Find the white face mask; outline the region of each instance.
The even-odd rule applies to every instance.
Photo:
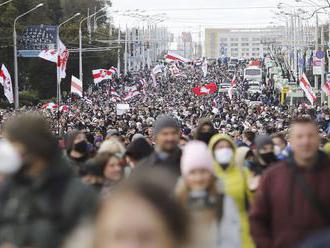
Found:
[[[216,160],[219,164],[229,164],[231,161],[233,156],[233,152],[231,148],[224,148],[220,149],[214,151]]]
[[[0,174],[9,175],[15,174],[18,170],[19,171],[22,166],[22,160],[19,154],[11,143],[5,140],[1,140],[0,143]]]

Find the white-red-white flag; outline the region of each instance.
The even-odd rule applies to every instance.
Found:
[[[69,51],[66,47],[62,41],[59,41],[60,51],[60,53],[58,57],[57,67],[59,68],[60,72],[60,78],[66,78],[66,69],[69,56]]]
[[[111,87],[110,94],[112,96],[120,97],[120,96],[113,87]]]
[[[83,85],[82,81],[79,80],[79,79],[72,75],[71,84],[71,93],[76,94],[81,97],[83,96]]]
[[[2,65],[2,66],[0,70],[0,82],[2,86],[3,84],[4,90],[4,94],[8,100],[11,105],[14,101],[14,97],[12,83],[11,77],[5,65]]]
[[[42,50],[39,54],[39,57],[48,61],[55,63],[57,63],[57,53],[56,49],[44,49],[46,50]]]
[[[41,106],[41,109],[44,109],[53,110],[58,108],[58,105],[52,102],[48,103],[46,103]]]
[[[316,96],[312,90],[312,88],[305,74],[305,72],[301,77],[299,81],[299,84],[301,88],[302,88],[305,93],[307,98],[312,105],[313,105],[316,100],[317,100]]]
[[[189,60],[175,53],[171,52],[169,52],[166,56],[165,54],[165,59],[169,61],[179,61],[184,63],[188,63],[189,61]]]
[[[109,71],[113,73],[111,74],[118,74],[118,69],[117,68],[112,66]]]
[[[322,90],[326,93],[326,96],[330,96],[330,82],[328,81],[322,86]]]
[[[123,99],[126,101],[136,96],[140,95],[140,92],[136,90],[137,91],[131,91],[126,94]]]
[[[110,70],[102,69],[96,69],[98,70],[93,70],[92,75],[93,73],[94,83],[95,84],[97,84],[103,81],[104,80],[108,80],[112,78],[112,74],[113,74]]]

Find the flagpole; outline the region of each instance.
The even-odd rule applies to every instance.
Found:
[[[9,0],[5,2],[0,4],[0,7],[5,5],[13,1],[14,0]]]
[[[15,83],[15,109],[18,109],[19,107],[19,92],[18,73],[18,67],[17,48],[17,39],[16,24],[18,20],[31,12],[43,6],[45,4],[41,3],[40,3],[33,8],[26,12],[20,15],[14,20],[13,31],[13,36],[14,54],[14,65]]]

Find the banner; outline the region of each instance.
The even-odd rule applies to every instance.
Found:
[[[0,72],[0,82],[1,84],[4,88],[4,94],[8,100],[10,104],[14,103],[14,97],[12,83],[11,77],[5,65],[2,65]]]
[[[46,50],[53,50],[57,49],[57,31],[58,27],[53,25],[34,25],[26,28],[18,37],[18,57],[38,57],[41,51]]]
[[[325,55],[323,51],[314,51],[313,62],[313,75],[322,75],[322,68],[324,65],[324,57]]]
[[[172,52],[169,52],[166,56],[165,54],[165,59],[169,61],[179,61],[184,63],[188,63],[189,61],[189,60],[179,55]]]
[[[192,89],[193,93],[198,96],[203,96],[213,94],[217,92],[218,90],[218,86],[214,83],[210,83],[200,87],[196,87]]]
[[[128,104],[118,104],[116,105],[117,115],[122,115],[126,113],[130,110],[130,105]]]
[[[313,105],[317,98],[316,97],[306,76],[304,72],[299,81],[299,84],[301,88],[302,88],[305,93],[307,98],[312,105]]]
[[[327,94],[325,95],[329,97],[330,95],[330,82],[328,81],[322,86],[322,90]]]

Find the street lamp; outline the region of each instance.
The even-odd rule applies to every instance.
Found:
[[[14,0],[9,0],[5,2],[0,4],[0,7],[5,5],[13,1]]]
[[[103,11],[108,8],[106,7],[104,7],[102,8],[91,15],[82,19],[79,24],[79,77],[82,83],[83,79],[83,75],[82,60],[82,23],[88,19],[93,17],[102,11]]]
[[[17,21],[21,18],[33,11],[43,6],[45,4],[41,3],[40,3],[33,8],[26,12],[18,16],[14,21],[13,42],[14,40],[14,65],[15,83],[15,109],[18,109],[19,107],[19,95],[18,72],[18,68],[17,49],[17,40],[16,25]]]
[[[58,56],[57,63],[57,95],[58,103],[60,103],[61,99],[61,79],[59,63],[60,57],[60,28],[65,24],[77,17],[80,16],[80,13],[77,13],[71,17],[58,25],[57,32],[57,58]]]

